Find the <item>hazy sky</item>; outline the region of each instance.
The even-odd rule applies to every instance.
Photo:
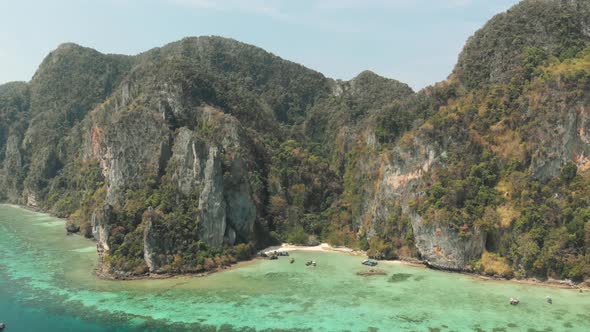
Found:
[[[44,57],[62,42],[74,42],[107,53],[135,54],[188,36],[209,35],[221,35],[259,46],[286,59],[300,63],[333,78],[350,79],[363,70],[369,69],[381,75],[403,81],[418,89],[442,80],[450,73],[467,38],[494,15],[509,8],[519,0],[186,0],[0,0],[0,83],[16,80],[29,80]]]

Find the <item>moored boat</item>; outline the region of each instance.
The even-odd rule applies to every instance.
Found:
[[[378,262],[374,260],[368,259],[361,262],[363,263],[361,264],[369,266],[374,266],[378,265]]]

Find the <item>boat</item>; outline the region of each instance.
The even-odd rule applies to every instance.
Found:
[[[286,251],[279,251],[275,253],[279,256],[289,256],[289,253]]]
[[[550,296],[546,296],[546,299],[547,303],[552,304],[552,298]]]
[[[6,325],[5,323],[0,323],[0,330],[1,330],[5,329]]]
[[[365,265],[374,267],[374,266],[378,265],[378,262],[374,260],[368,259],[361,262],[363,263],[361,264]]]
[[[272,260],[277,260],[278,258],[278,256],[273,254],[270,256],[269,255],[269,259]]]
[[[291,258],[290,261],[291,264],[293,264],[295,260],[294,258]]]
[[[518,305],[520,301],[516,298],[510,298],[509,304],[510,303],[512,305]]]
[[[315,266],[317,265],[315,261],[308,261],[307,263],[306,261],[306,266]]]

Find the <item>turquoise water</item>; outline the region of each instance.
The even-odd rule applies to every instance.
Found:
[[[260,261],[202,278],[184,277],[164,280],[112,281],[99,280],[93,274],[96,258],[94,243],[77,236],[66,236],[62,220],[9,206],[0,206],[0,320],[8,324],[6,331],[224,331],[590,331],[590,293],[494,281],[484,281],[467,276],[384,262],[378,267],[386,271],[386,276],[361,277],[356,274],[367,269],[359,263],[363,258],[334,253],[294,252],[295,264],[289,264],[288,259],[273,261]],[[510,297],[518,297],[522,301],[518,307],[507,304]],[[304,262],[311,259],[318,261],[318,267],[305,267]],[[548,294],[555,303],[551,306],[544,301]]]

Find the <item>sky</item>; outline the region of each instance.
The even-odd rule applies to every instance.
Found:
[[[329,77],[348,80],[364,70],[371,70],[381,75],[407,83],[416,90],[443,80],[450,74],[467,39],[490,18],[514,5],[519,0],[0,0],[0,84],[11,81],[28,81],[46,55],[61,43],[72,42],[95,49],[104,53],[135,54],[190,36],[220,35],[258,46],[281,57],[304,65]]]

